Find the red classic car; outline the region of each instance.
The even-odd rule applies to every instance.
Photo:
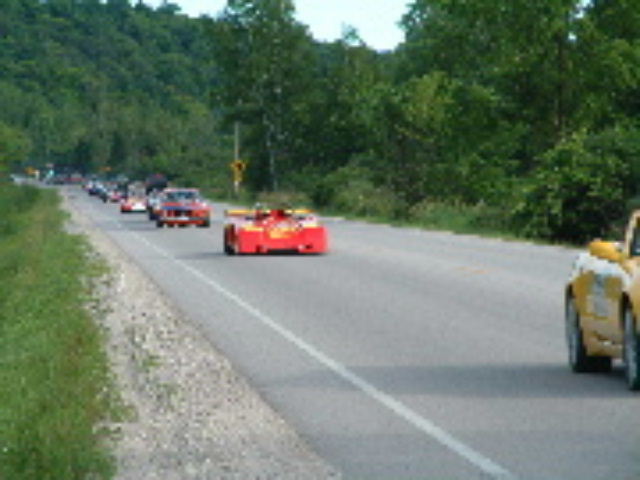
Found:
[[[308,210],[272,209],[257,208],[252,210],[229,210],[225,212],[225,221],[223,242],[225,254],[250,254],[276,252],[293,252],[318,254],[325,253],[328,248],[327,230],[320,224],[317,216]]]
[[[192,188],[169,188],[162,191],[154,208],[153,217],[156,222],[156,226],[160,228],[166,225],[170,227],[179,226],[195,225],[201,227],[210,227],[211,208],[209,204],[202,198],[198,189]]]

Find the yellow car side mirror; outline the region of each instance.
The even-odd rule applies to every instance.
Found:
[[[589,253],[594,256],[598,258],[613,262],[617,262],[621,261],[623,256],[621,251],[619,249],[617,242],[604,241],[600,240],[595,240],[588,244]]]

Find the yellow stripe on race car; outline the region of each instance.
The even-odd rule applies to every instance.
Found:
[[[238,209],[234,210],[225,210],[225,215],[230,216],[239,216],[253,214],[253,210],[243,210]]]
[[[297,230],[292,228],[289,228],[285,229],[274,229],[270,230],[269,234],[272,238],[276,239],[283,238],[288,238],[294,235],[297,231]]]

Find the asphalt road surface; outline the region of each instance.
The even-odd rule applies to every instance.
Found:
[[[319,256],[225,256],[222,252],[222,205],[216,205],[212,228],[157,228],[141,214],[120,214],[117,205],[105,204],[78,190],[73,200],[147,272],[264,397],[319,453],[349,479],[472,479],[505,478],[552,480],[640,480],[640,397],[627,391],[619,365],[612,374],[572,374],[567,367],[563,325],[563,290],[576,250],[329,219],[325,221],[330,233],[330,254]]]

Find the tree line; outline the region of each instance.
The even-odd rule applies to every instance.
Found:
[[[314,41],[307,26],[296,20],[293,0],[228,0],[225,10],[215,18],[188,18],[169,2],[156,9],[122,0],[4,0],[0,27],[0,155],[15,166],[63,164],[86,171],[117,170],[135,176],[158,170],[180,181],[203,183],[219,195],[229,195],[234,126],[239,126],[242,159],[248,162],[246,185],[250,192],[273,191],[299,192],[318,206],[364,215],[434,225],[443,217],[465,217],[471,228],[507,231],[530,237],[577,242],[594,235],[604,235],[637,203],[640,192],[640,11],[633,0],[545,0],[412,0],[400,22],[406,38],[395,50],[381,53],[368,47],[353,28],[335,42]]]

